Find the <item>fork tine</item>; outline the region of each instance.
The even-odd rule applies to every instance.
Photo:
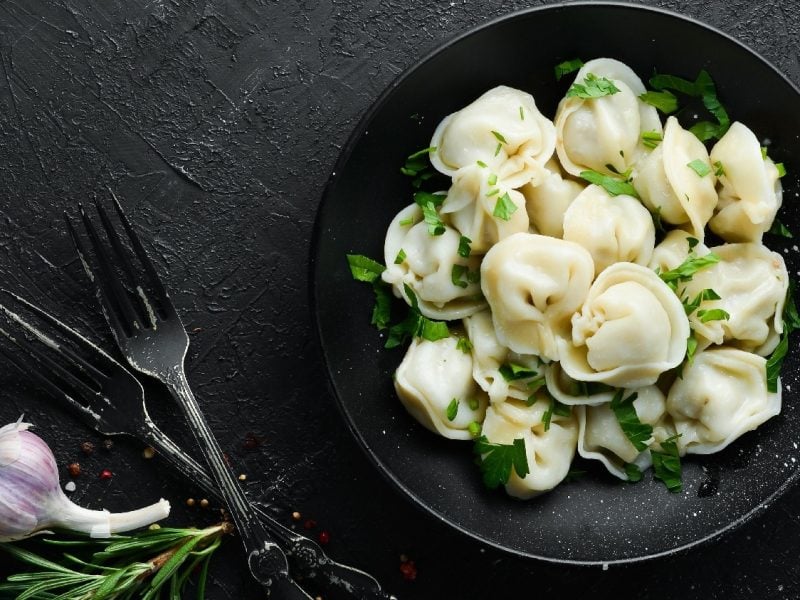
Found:
[[[108,260],[98,233],[82,204],[78,204],[83,223],[97,258],[103,277],[97,277],[98,273],[95,270],[94,277],[95,283],[101,292],[102,299],[108,311],[116,315],[116,322],[122,325],[120,332],[127,336],[131,336],[134,330],[141,327],[127,292],[121,285]],[[88,256],[84,249],[84,257]]]
[[[121,204],[112,190],[111,195],[116,212],[131,242],[137,256],[147,272],[155,289],[159,296],[159,300],[163,305],[164,310],[170,312],[174,312],[174,308],[170,300],[166,289],[161,280],[140,239],[133,229],[132,225],[123,210]]]
[[[144,317],[149,320],[151,327],[156,327],[155,316],[152,311],[148,307],[149,303],[147,299],[147,295],[144,287],[140,281],[131,262],[129,253],[124,247],[121,241],[119,234],[109,218],[108,214],[95,197],[94,204],[111,245],[121,267],[128,280],[136,291],[134,295],[136,299],[136,303],[140,311],[139,315]]]

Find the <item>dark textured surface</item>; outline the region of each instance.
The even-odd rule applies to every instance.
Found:
[[[157,0],[93,3],[0,0],[0,282],[68,316],[70,322],[102,337],[104,329],[64,234],[60,213],[77,201],[114,189],[145,238],[193,337],[188,362],[192,383],[212,425],[237,468],[248,475],[247,492],[273,502],[281,519],[297,509],[331,532],[330,554],[371,571],[402,598],[501,598],[528,595],[605,598],[799,598],[800,490],[794,489],[761,516],[715,543],[676,557],[606,571],[557,567],[510,557],[465,538],[412,507],[377,474],[348,433],[327,390],[310,323],[306,267],[314,215],[324,185],[341,148],[361,115],[398,74],[444,41],[489,18],[538,3],[408,2],[210,2]],[[140,446],[120,440],[111,451],[82,457],[77,444],[96,438],[49,405],[40,391],[26,385],[14,370],[0,369],[3,423],[24,413],[50,443],[62,465],[80,458],[85,470],[74,497],[84,505],[120,509],[164,496],[178,505],[192,492],[153,461],[142,460]],[[647,2],[697,17],[747,42],[799,84],[798,37],[800,21],[794,2],[675,1]],[[262,593],[250,584],[235,541],[215,562],[209,598],[258,598]],[[208,521],[210,514],[176,507],[172,523]],[[165,401],[156,415],[178,438],[186,439]],[[401,553],[417,562],[417,581],[404,582],[399,569]],[[116,472],[112,481],[98,481],[96,473],[106,466]],[[244,447],[248,432],[263,440],[254,450]]]

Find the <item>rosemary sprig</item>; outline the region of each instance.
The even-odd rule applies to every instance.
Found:
[[[10,575],[0,586],[0,596],[7,597],[9,593],[16,593],[15,600],[44,600],[48,599],[69,600],[123,600],[137,598],[156,600],[164,596],[173,599],[179,599],[191,575],[197,573],[196,589],[198,599],[204,599],[209,560],[221,543],[223,535],[233,530],[229,523],[222,523],[203,529],[179,528],[156,528],[129,535],[117,535],[107,539],[92,539],[82,536],[67,539],[63,537],[39,539],[43,543],[61,550],[61,559],[51,560],[12,543],[0,544],[0,548],[18,561],[35,569]],[[86,558],[77,557],[73,552],[92,553]]]

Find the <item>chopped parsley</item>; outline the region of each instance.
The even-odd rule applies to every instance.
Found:
[[[686,164],[686,166],[693,170],[699,177],[704,177],[710,173],[711,173],[711,169],[705,162],[700,159],[695,159]]]
[[[713,289],[707,288],[699,292],[691,301],[687,298],[682,298],[681,300],[687,315],[688,316],[698,309],[702,302],[713,300],[720,300],[721,298]]]
[[[555,72],[555,77],[557,81],[561,80],[566,75],[577,71],[585,65],[581,59],[575,58],[577,59],[567,60],[562,62],[555,66],[554,70]]]
[[[473,397],[468,400],[468,406],[470,410],[475,411],[479,409],[480,405],[480,404],[478,399]]]
[[[481,160],[477,160],[476,164],[480,167],[483,168],[487,168],[488,166],[486,163]]]
[[[462,235],[459,240],[458,250],[457,251],[458,255],[464,258],[468,258],[471,253],[471,247],[470,245],[472,241],[471,239],[467,237]]]
[[[467,428],[470,434],[473,438],[477,438],[481,434],[482,428],[481,424],[475,421],[469,423]]]
[[[697,272],[719,262],[719,256],[712,252],[699,257],[691,253],[683,263],[673,269],[659,273],[659,277],[674,290],[677,288],[678,284],[690,281]]]
[[[638,452],[642,452],[648,447],[648,443],[652,437],[653,429],[651,425],[642,423],[639,419],[633,404],[639,394],[635,392],[623,400],[623,390],[619,389],[616,393],[611,402],[610,407],[614,413],[623,432],[627,438]]]
[[[544,425],[544,432],[549,431],[552,418],[554,414],[558,416],[567,417],[571,416],[571,407],[560,402],[554,398],[550,397],[550,404],[547,410],[543,413],[541,421]]]
[[[642,133],[641,137],[643,145],[648,148],[653,149],[657,147],[663,139],[663,137],[661,133],[657,131],[648,131]]]
[[[800,319],[794,299],[795,285],[793,280],[790,280],[787,292],[782,316],[783,320],[783,331],[781,335],[779,343],[766,362],[766,368],[767,388],[769,392],[777,393],[777,384],[782,364],[789,347],[789,337],[792,332],[800,328]]]
[[[402,227],[406,226],[411,225],[414,223],[414,218],[410,217],[399,221],[400,222],[398,224]]]
[[[459,405],[459,401],[455,398],[453,398],[448,405],[446,411],[446,416],[447,420],[451,422],[454,421],[458,413]]]
[[[603,174],[593,170],[587,170],[580,173],[581,178],[593,184],[601,186],[612,196],[623,195],[628,195],[637,198],[639,197],[634,187],[628,179],[623,179]]]
[[[519,477],[523,478],[530,472],[526,452],[524,439],[520,438],[513,440],[512,444],[502,444],[489,442],[485,436],[481,436],[475,441],[474,452],[478,458],[478,463],[483,476],[483,481],[487,488],[493,489],[508,483],[513,469]]]
[[[493,173],[488,177],[487,181],[488,185],[492,186],[496,184],[497,182],[497,175]]]
[[[720,177],[726,174],[725,173],[725,172],[723,164],[719,161],[715,161],[713,164],[714,168],[714,173],[716,177]]]
[[[512,363],[505,363],[499,367],[498,371],[504,379],[504,380],[508,382],[535,377],[538,375],[538,372],[525,366]]]
[[[682,471],[680,459],[676,441],[679,435],[674,435],[661,443],[662,452],[651,450],[654,472],[654,477],[662,481],[670,492],[680,492],[682,489]]]
[[[690,330],[690,334],[687,340],[687,348],[686,353],[685,360],[687,364],[691,364],[696,353],[698,345],[698,341],[695,335],[693,330]]]
[[[470,354],[473,348],[473,345],[469,339],[464,337],[459,337],[456,345],[457,349],[466,354]]]
[[[442,235],[445,231],[445,226],[438,213],[437,209],[442,203],[447,196],[443,194],[437,194],[421,191],[414,193],[414,202],[421,207],[423,214],[424,221],[428,227],[428,233],[432,236],[437,236]]]
[[[380,263],[363,255],[358,255],[348,254],[347,258],[352,276],[355,280],[365,282],[372,283],[379,279],[386,267]]]
[[[428,157],[431,153],[436,151],[436,147],[432,146],[418,151],[408,156],[404,165],[400,170],[402,174],[414,178],[412,184],[415,189],[419,189],[422,183],[435,174],[428,169],[429,165]]]
[[[394,261],[394,264],[401,264],[406,260],[407,256],[404,250],[401,248],[398,253]]]
[[[498,198],[497,202],[493,211],[493,216],[502,219],[506,221],[510,220],[511,216],[518,208],[514,202],[511,199],[508,193],[508,191]]]
[[[496,131],[492,130],[491,132],[496,139],[501,143],[506,144],[507,142],[504,136],[500,133]]]
[[[525,118],[523,105],[522,107],[520,104],[519,109],[520,120],[524,120]]]
[[[792,238],[793,236],[791,232],[783,223],[776,219],[773,222],[768,232],[768,233],[779,236],[788,238]]]
[[[488,197],[489,197],[499,194],[499,188],[494,188],[485,194],[487,198]]]
[[[785,167],[783,163],[775,163],[775,166],[778,172],[778,176],[779,178],[783,178],[787,173]]]
[[[677,98],[674,94],[667,90],[661,91],[648,91],[639,96],[640,100],[656,108],[664,114],[669,114],[676,111],[678,108],[678,103]]]
[[[673,90],[687,95],[691,97],[700,98],[705,108],[716,118],[716,123],[705,121],[697,122],[690,128],[691,132],[703,142],[713,138],[719,139],[726,133],[730,126],[730,118],[727,112],[718,99],[715,84],[707,71],[701,70],[694,82],[676,76],[661,74],[654,75],[650,80],[650,85],[657,91]]]
[[[631,463],[626,463],[625,466],[625,472],[627,477],[627,481],[631,483],[636,483],[642,480],[642,472],[638,465]]]
[[[409,313],[404,320],[390,327],[388,338],[385,344],[385,348],[393,348],[401,345],[410,337],[418,337],[430,341],[434,341],[448,337],[450,333],[446,323],[442,321],[434,321],[422,315],[419,309],[417,298],[410,286],[404,283],[404,292],[410,303]]]
[[[598,77],[591,73],[587,73],[584,79],[583,83],[573,83],[566,94],[566,98],[575,97],[583,99],[593,99],[607,96],[615,94],[620,91],[616,86],[613,81],[603,77]]]
[[[717,308],[717,309],[700,310],[696,313],[701,322],[706,323],[711,321],[722,320],[727,320],[731,317],[728,312],[722,309]]]
[[[363,255],[348,254],[347,258],[351,273],[355,280],[372,284],[375,297],[375,302],[372,313],[371,324],[375,325],[379,330],[384,329],[388,326],[391,314],[391,294],[386,283],[379,277],[385,269],[383,265]]]

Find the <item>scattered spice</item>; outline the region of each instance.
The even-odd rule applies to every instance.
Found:
[[[401,560],[400,566],[400,570],[403,577],[406,581],[412,581],[416,580],[417,576],[417,569],[415,564],[413,560],[408,559],[406,560]],[[408,558],[403,556],[401,558]]]
[[[209,502],[208,500],[204,498],[205,499],[201,499],[200,503],[200,507],[206,509],[204,508],[208,508],[209,504]]]
[[[308,530],[314,529],[317,525],[316,521],[312,519],[307,519],[304,524],[304,528]]]
[[[78,462],[74,462],[69,464],[67,468],[68,472],[71,477],[78,477],[82,471],[81,466]]]
[[[319,533],[318,538],[319,542],[324,545],[329,543],[330,541],[330,533],[326,530],[324,530]]]
[[[186,501],[186,505],[190,507],[193,507],[195,504],[195,499],[193,498],[188,498]]]
[[[114,441],[108,438],[103,441],[103,445],[105,449],[110,451],[114,446]]]
[[[99,478],[103,480],[108,480],[112,478],[113,477],[113,473],[108,469],[103,469],[100,473]]]
[[[239,481],[245,481],[247,478],[248,477],[244,474],[240,474],[238,477]]]
[[[296,521],[296,522],[301,520],[302,516],[300,512],[296,511],[293,511],[291,515],[292,520]]]
[[[150,447],[146,447],[143,451],[143,457],[146,459],[152,459],[155,455],[156,453],[154,448]]]
[[[80,448],[83,453],[88,456],[93,453],[95,448],[93,443],[90,441],[85,441],[80,444]]]

